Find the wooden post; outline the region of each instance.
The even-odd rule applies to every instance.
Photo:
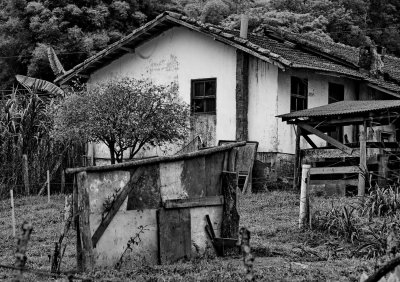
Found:
[[[65,172],[63,167],[61,167],[61,184],[60,191],[63,195],[65,192]]]
[[[241,251],[243,255],[243,261],[244,267],[246,271],[245,281],[254,281],[254,270],[253,272],[254,257],[252,253],[251,254],[250,239],[250,232],[247,228],[243,227],[240,230],[239,238],[238,243],[241,247]]]
[[[301,229],[308,225],[307,224],[309,221],[309,207],[308,188],[309,178],[311,165],[305,163],[302,167],[301,184],[300,205],[299,226],[300,230]]]
[[[238,176],[237,172],[228,172],[224,171],[222,174],[222,192],[224,197],[223,214],[222,222],[221,227],[221,238],[238,238],[239,226],[239,221],[240,217],[237,211],[237,190]]]
[[[90,206],[89,197],[87,183],[87,176],[86,172],[80,172],[77,176],[78,201],[79,223],[80,237],[82,249],[82,271],[89,271],[93,270],[94,266],[94,258],[92,241],[92,237],[90,227]]]
[[[28,166],[28,156],[25,154],[23,154],[23,160],[22,164],[23,174],[23,178],[25,189],[26,196],[27,195],[31,194],[30,193],[29,173]]]
[[[358,180],[358,196],[364,196],[365,194],[365,185],[366,179],[365,179],[367,171],[367,158],[366,154],[367,152],[366,148],[367,130],[367,123],[365,120],[363,126],[364,131],[360,133],[360,139],[359,137],[360,147],[360,165],[359,163],[360,170]]]
[[[10,189],[10,193],[11,207],[12,226],[13,234],[14,239],[16,235],[16,229],[15,224],[16,226],[15,217],[15,213],[14,202],[13,191],[14,190]]]
[[[294,171],[293,188],[294,190],[298,189],[298,174],[300,163],[300,135],[301,137],[300,127],[298,126],[296,126],[296,132],[295,153]]]
[[[17,245],[17,249],[15,255],[16,258],[15,265],[16,268],[20,269],[20,272],[16,275],[16,279],[13,281],[22,281],[22,277],[23,269],[25,266],[27,259],[26,255],[27,247],[30,237],[33,228],[31,224],[25,221],[22,225],[21,229],[21,233],[18,237]]]
[[[47,189],[48,199],[48,203],[50,203],[50,172],[51,171],[47,170]]]

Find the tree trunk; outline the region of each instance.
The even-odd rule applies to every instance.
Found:
[[[109,146],[110,155],[111,159],[111,164],[115,164],[115,152],[114,143],[112,143],[110,142],[108,146]]]

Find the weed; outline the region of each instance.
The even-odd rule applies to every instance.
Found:
[[[386,187],[381,187],[377,185],[372,189],[370,189],[370,193],[368,197],[363,201],[359,204],[359,208],[361,215],[366,216],[371,220],[373,216],[390,216],[395,215],[397,210],[400,210],[400,200],[397,193],[394,188],[395,187],[390,186]]]
[[[102,217],[102,222],[106,216],[112,208],[117,198],[118,194],[119,193],[121,189],[119,188],[115,188],[113,194],[111,195],[106,197],[103,204],[103,210],[101,215]]]
[[[144,234],[144,231],[148,231],[149,229],[146,228],[147,226],[148,225],[144,226],[140,225],[138,228],[138,232],[132,237],[128,240],[127,245],[119,260],[115,266],[115,269],[120,270],[121,267],[123,262],[123,259],[125,255],[128,250],[133,251],[132,246],[138,246],[141,241],[141,237],[140,239],[141,234]]]
[[[359,239],[360,233],[360,228],[357,224],[357,219],[355,215],[356,208],[351,206],[349,207],[344,206],[341,208],[332,207],[328,212],[322,213],[318,211],[314,212],[313,227],[319,230],[326,230],[328,233],[343,237],[348,241],[353,243],[355,240]]]

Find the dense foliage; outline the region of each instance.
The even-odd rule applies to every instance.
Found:
[[[88,89],[68,95],[62,103],[56,108],[55,127],[53,134],[54,138],[64,142],[71,139],[83,139],[87,141],[102,142],[106,144],[110,151],[111,163],[122,162],[124,158],[132,159],[144,146],[161,146],[167,143],[176,143],[185,139],[188,127],[189,107],[178,97],[177,88],[174,84],[165,86],[152,83],[148,81],[128,78],[122,78],[117,80],[111,80],[92,85]],[[129,151],[128,155],[123,153]]]
[[[47,46],[53,46],[66,70],[71,67],[150,20],[163,11],[170,10],[180,12],[207,22],[224,25],[228,27],[238,27],[240,14],[246,12],[250,17],[250,29],[265,24],[278,26],[284,29],[336,41],[355,46],[359,46],[369,37],[380,45],[386,46],[389,53],[400,55],[400,1],[396,0],[249,0],[242,1],[234,0],[164,0],[160,1],[150,0],[72,0],[58,1],[38,0],[34,1],[18,0],[0,0],[0,89],[9,89],[13,83],[15,74],[23,74],[52,81],[54,77],[47,60]]]

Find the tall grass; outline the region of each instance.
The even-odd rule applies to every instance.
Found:
[[[331,234],[340,238],[352,244],[354,248],[352,255],[370,258],[384,255],[387,250],[387,239],[391,231],[393,226],[400,226],[400,200],[397,191],[397,187],[391,186],[384,187],[376,186],[370,189],[369,195],[359,199],[352,204],[343,204],[343,202],[337,205],[332,204],[332,206],[328,211],[318,210],[313,214],[313,229]]]

